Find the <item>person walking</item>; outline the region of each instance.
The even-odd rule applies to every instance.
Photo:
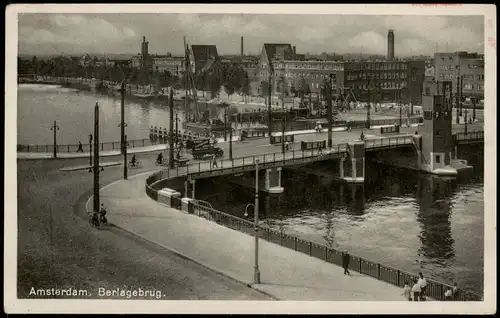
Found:
[[[450,301],[454,298],[452,298],[453,294],[452,289],[448,288],[445,293],[444,296],[446,301]]]
[[[215,154],[213,155],[212,156],[212,167],[218,167],[216,158]]]
[[[83,146],[80,140],[78,143],[78,148],[76,152],[79,153],[77,152],[82,152],[83,154]]]
[[[419,276],[418,283],[421,289],[420,298],[421,300],[425,300],[426,298],[426,290],[427,284],[426,280],[423,276],[422,272],[419,272]]]
[[[452,292],[452,296],[454,301],[457,301],[459,297],[458,297],[459,295],[457,283],[455,282],[453,286]]]
[[[413,301],[419,301],[420,299],[421,288],[418,282],[418,278],[417,280],[415,277],[413,286],[411,290],[413,294]]]
[[[342,254],[342,266],[344,269],[344,275],[346,275],[346,274],[350,276],[350,273],[348,268],[350,260],[350,256],[347,250]]]
[[[408,282],[406,281],[404,286],[402,295],[403,295],[407,300],[412,301],[411,293],[411,289]]]

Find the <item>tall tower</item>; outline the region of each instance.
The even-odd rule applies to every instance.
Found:
[[[141,44],[142,65],[143,68],[147,68],[148,64],[149,57],[148,52],[148,48],[149,42],[146,41],[146,37],[144,35],[143,37],[143,41]]]
[[[388,44],[387,59],[389,60],[393,60],[394,58],[394,31],[393,29],[389,29],[388,32]]]
[[[241,51],[240,56],[243,61],[244,55],[244,40],[242,35],[241,40]]]
[[[423,84],[422,104],[424,116],[424,125],[418,128],[422,138],[422,155],[423,159],[421,164],[425,166],[423,170],[434,171],[450,164],[453,145],[452,132],[452,81],[440,82],[436,82],[433,80],[425,80]]]

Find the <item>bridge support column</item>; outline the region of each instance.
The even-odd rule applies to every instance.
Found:
[[[347,176],[341,177],[349,183],[364,183],[365,169],[365,151],[364,146],[365,146],[364,142],[355,142],[353,143],[349,143],[349,155],[351,158],[351,176]],[[343,165],[342,167],[342,174],[343,172]],[[343,163],[342,159],[340,163]]]
[[[192,181],[191,179],[192,193],[192,197],[190,198],[195,199],[195,191],[196,181],[194,178]]]
[[[422,156],[422,136],[420,135],[414,135],[413,137],[413,141],[417,154],[417,165],[418,169],[421,169],[423,159]]]
[[[343,156],[341,159],[340,157],[339,168],[339,176],[340,178],[344,178],[344,169],[345,159]]]
[[[284,192],[284,188],[281,185],[281,172],[282,168],[280,167],[276,168],[267,169],[266,171],[265,188],[265,191],[271,193],[275,194]]]

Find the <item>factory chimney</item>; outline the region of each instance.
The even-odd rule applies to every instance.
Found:
[[[293,58],[295,61],[296,53],[296,46],[294,46],[292,47],[293,51]]]
[[[241,58],[243,61],[244,55],[244,40],[242,35],[241,40]]]
[[[394,31],[393,29],[389,29],[388,32],[388,46],[387,59],[389,60],[393,60],[394,58]]]

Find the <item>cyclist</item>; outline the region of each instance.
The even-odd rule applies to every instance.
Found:
[[[290,142],[285,142],[285,151],[289,151],[290,148],[289,143]]]
[[[100,217],[100,222],[104,223],[102,224],[107,224],[107,220],[106,216],[107,212],[104,206],[104,204],[101,204],[100,213],[99,211]]]
[[[135,154],[134,154],[131,160],[131,164],[134,166],[136,166],[137,162],[137,160]]]
[[[158,164],[162,164],[163,162],[163,153],[161,152],[160,151],[159,155],[158,155],[156,160]]]

